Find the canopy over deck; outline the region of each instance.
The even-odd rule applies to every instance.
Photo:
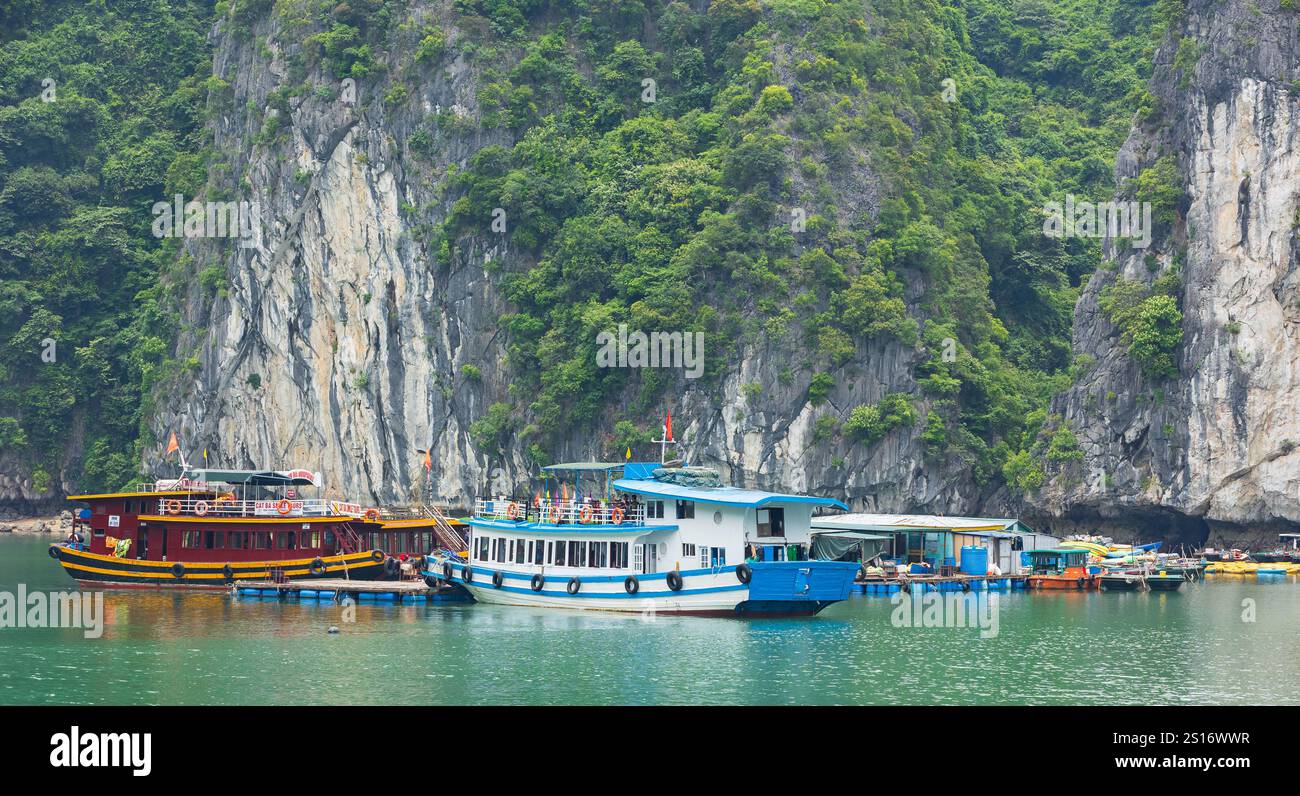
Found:
[[[186,474],[193,481],[212,483],[222,483],[236,485],[277,486],[287,485],[302,486],[319,486],[319,480],[316,475],[306,470],[275,471],[263,470],[231,470],[195,469]]]
[[[853,530],[897,533],[911,531],[953,532],[967,535],[999,538],[1035,534],[1034,530],[1016,518],[957,517],[953,516],[852,513],[848,514],[819,516],[814,518],[812,524],[813,531]]]
[[[725,486],[721,487],[690,487],[648,479],[623,478],[614,482],[613,487],[621,491],[653,497],[756,508],[775,503],[798,504],[810,504],[816,506],[836,507],[847,510],[848,506],[832,498],[776,493]]]

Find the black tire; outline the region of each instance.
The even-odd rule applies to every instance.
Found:
[[[639,591],[639,582],[635,576],[628,576],[624,581],[625,591],[630,595],[636,595]]]
[[[400,571],[400,563],[396,558],[389,557],[384,560],[384,571],[386,575],[393,576],[397,575]]]
[[[573,576],[568,582],[566,589],[570,595],[575,595],[581,590],[581,581],[577,576]]]
[[[971,589],[971,585],[969,581],[963,581],[961,585],[961,590],[964,592],[969,592]]]
[[[467,566],[463,568],[462,577],[465,583],[472,583],[473,575],[474,573],[471,567]]]
[[[735,568],[736,575],[741,584],[747,584],[751,581],[752,575],[752,568],[746,563],[742,563]]]
[[[1076,586],[1079,591],[1085,589],[1086,582],[1084,578],[1078,578],[1076,582]]]
[[[673,591],[679,591],[683,586],[683,582],[682,577],[678,571],[673,570],[668,573],[666,578],[669,589]]]
[[[48,549],[48,554],[50,558],[57,560],[59,559],[59,556],[56,545],[51,545]]]
[[[905,593],[910,593],[911,589],[911,584],[905,581],[901,583],[901,591]]]
[[[376,549],[372,551],[371,556],[373,561],[377,563],[383,562],[386,557],[385,553],[381,550]]]
[[[424,579],[426,586],[431,589],[437,589],[441,587],[441,582],[436,578],[432,576],[426,576]]]
[[[540,573],[534,575],[531,580],[530,585],[531,589],[535,592],[541,592],[545,584],[545,579]]]
[[[228,563],[222,567],[222,574],[227,582],[232,582],[234,579],[234,571],[232,566]]]
[[[498,570],[493,573],[492,578],[492,584],[494,588],[498,589],[502,588],[504,581],[504,577],[503,572]]]
[[[315,577],[318,577],[322,575],[327,571],[327,567],[321,558],[317,557],[309,564],[309,574]]]
[[[183,564],[179,562],[172,564],[171,571],[175,578],[179,579],[183,577],[185,573],[185,568]]]
[[[454,569],[450,561],[443,562],[442,570],[444,579],[450,581],[454,574]]]

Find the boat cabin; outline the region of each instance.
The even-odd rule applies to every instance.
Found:
[[[1087,550],[1077,549],[1041,549],[1026,551],[1030,561],[1030,575],[1064,575],[1073,576],[1077,570],[1080,574],[1086,574],[1089,554]]]

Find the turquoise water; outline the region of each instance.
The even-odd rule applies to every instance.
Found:
[[[811,619],[720,619],[628,616],[470,604],[402,606],[358,605],[350,624],[338,605],[238,599],[223,594],[106,592],[104,636],[87,640],[79,629],[0,629],[0,704],[1175,704],[1300,704],[1300,586],[1293,577],[1263,583],[1239,577],[1187,585],[1180,593],[1006,593],[999,599],[997,635],[985,638],[976,627],[897,627],[888,597],[856,597]],[[46,538],[0,537],[0,591],[73,589],[73,583],[46,554]]]

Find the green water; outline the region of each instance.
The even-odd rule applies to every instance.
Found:
[[[811,619],[719,619],[629,616],[479,605],[356,606],[356,622],[345,624],[339,605],[234,599],[224,594],[106,592],[104,636],[89,640],[77,629],[0,629],[0,704],[1239,704],[1300,704],[1300,585],[1292,578],[1262,584],[1252,577],[1189,584],[1176,594],[1116,593],[1003,594],[998,604],[998,635],[982,638],[979,629],[895,627],[889,597],[856,597]],[[0,537],[0,590],[64,590],[74,584],[46,554],[47,540],[33,537]],[[1243,621],[1244,600],[1253,600],[1253,621]]]

